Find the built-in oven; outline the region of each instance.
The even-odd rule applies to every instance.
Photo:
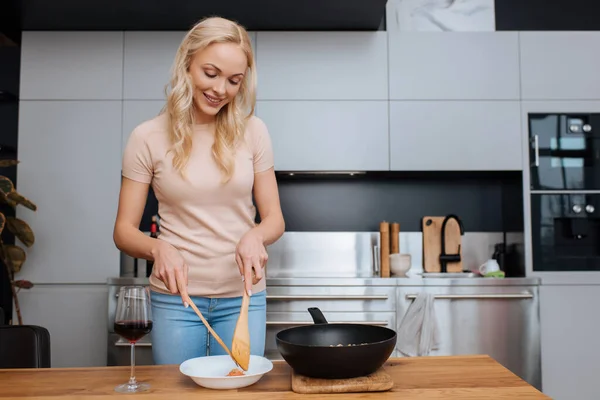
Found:
[[[600,190],[600,113],[529,113],[528,122],[530,145],[530,190],[535,191],[564,190]]]
[[[528,114],[530,169],[530,207],[533,271],[542,272],[565,271],[600,271],[600,112],[598,113],[532,113]]]
[[[532,244],[533,270],[540,272],[569,271],[600,271],[600,194],[572,193],[538,194],[532,193],[531,198]]]

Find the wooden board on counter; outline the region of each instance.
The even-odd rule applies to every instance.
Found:
[[[273,361],[274,368],[255,384],[241,389],[225,390],[214,390],[202,388],[179,372],[179,365],[136,366],[135,373],[137,380],[151,384],[150,390],[129,396],[114,392],[114,386],[128,381],[130,370],[127,366],[113,367],[55,368],[0,370],[0,399],[9,398],[45,400],[86,399],[102,400],[109,399],[166,399],[189,400],[208,399],[215,400],[320,399],[327,398],[325,394],[301,394],[291,391],[291,369],[284,361]],[[518,399],[550,399],[487,355],[469,356],[439,356],[391,358],[384,364],[384,368],[394,382],[393,388],[385,392],[359,393],[345,393],[331,398],[356,399]]]
[[[423,244],[423,266],[424,272],[441,272],[441,264],[439,259],[441,252],[441,229],[445,216],[425,216],[422,220]],[[463,272],[462,251],[462,237],[460,233],[460,227],[458,223],[455,219],[451,219],[446,223],[445,236],[445,250],[446,254],[453,254],[457,253],[460,244],[461,262],[452,262],[447,264],[447,272]]]
[[[390,376],[382,369],[366,376],[349,379],[318,379],[299,375],[292,371],[292,390],[297,393],[311,394],[346,393],[371,392],[377,392],[386,391],[392,388],[394,384]]]

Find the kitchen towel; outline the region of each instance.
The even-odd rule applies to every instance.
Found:
[[[398,327],[397,332],[398,333],[397,348],[404,356],[425,356],[429,354],[431,350],[437,349],[439,345],[439,334],[434,307],[434,294],[421,292],[414,300],[408,309]]]

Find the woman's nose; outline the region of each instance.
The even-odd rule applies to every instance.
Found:
[[[214,87],[213,85],[213,90],[219,95],[224,95],[225,93],[225,81],[222,79],[220,79],[216,81]]]

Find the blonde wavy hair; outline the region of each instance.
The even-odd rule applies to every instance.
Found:
[[[174,168],[184,177],[192,146],[192,131],[194,120],[194,86],[188,71],[194,54],[214,43],[237,43],[245,54],[248,62],[246,73],[235,98],[221,109],[216,116],[215,125],[215,138],[212,153],[226,182],[230,180],[235,168],[234,158],[236,147],[243,138],[246,125],[254,112],[256,101],[256,86],[255,61],[249,36],[244,27],[228,19],[217,17],[209,17],[198,22],[186,35],[182,41],[176,54],[172,69],[170,83],[165,89],[167,100],[162,112],[166,112],[170,120],[170,129],[169,134],[172,147]]]

